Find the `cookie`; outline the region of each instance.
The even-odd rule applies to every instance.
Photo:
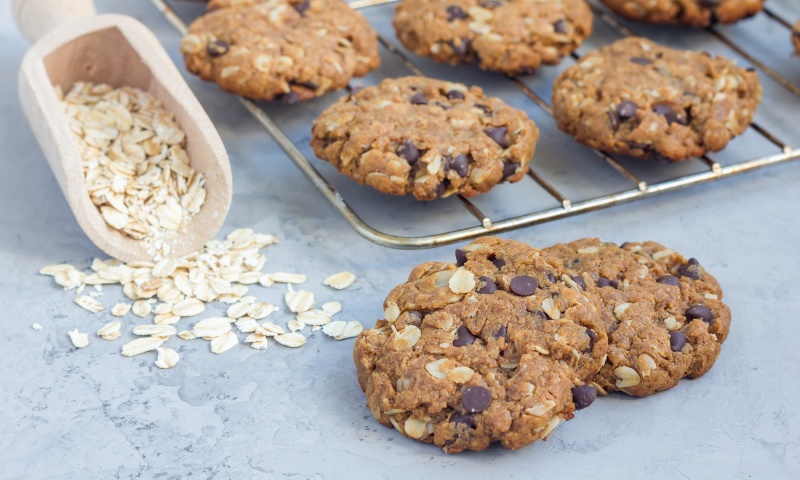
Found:
[[[572,418],[574,410],[587,407],[597,395],[593,387],[584,383],[601,368],[608,344],[594,282],[589,275],[578,277],[563,267],[558,259],[519,242],[484,236],[456,252],[456,263],[432,262],[414,268],[407,282],[393,289],[384,302],[385,316],[374,328],[362,332],[355,343],[354,354],[359,384],[366,394],[368,408],[380,423],[393,427],[406,436],[442,447],[447,453],[486,449],[493,441],[513,450],[547,437],[559,422]]]
[[[665,162],[680,161],[723,149],[732,138],[742,133],[748,127],[761,100],[762,91],[757,73],[734,66],[734,61],[721,57],[713,57],[705,52],[681,51],[662,46],[643,38],[629,37],[590,53],[562,73],[555,82],[553,92],[553,112],[559,128],[575,137],[579,142],[603,151]]]
[[[487,191],[502,181],[517,182],[525,176],[540,132],[524,112],[510,107],[498,98],[484,96],[481,88],[420,77],[383,80],[379,85],[365,88],[341,100],[324,111],[313,123],[311,144],[317,157],[331,163],[342,173],[381,192],[396,195],[413,194],[417,199],[426,200],[458,194],[471,197]]]
[[[555,65],[579,46],[591,34],[593,15],[585,0],[564,0],[543,2],[539,0],[403,0],[396,8],[393,24],[398,38],[410,51],[452,65],[476,61],[482,69],[502,72],[514,75],[534,72],[541,64]]]
[[[644,396],[673,387],[684,377],[695,378],[704,374],[714,365],[730,327],[730,310],[722,301],[722,292],[716,280],[694,259],[687,260],[679,254],[654,242],[626,243],[623,247],[589,238],[549,247],[544,251],[561,259],[565,267],[591,277],[598,284],[609,343],[606,363],[593,381],[601,394],[618,390],[634,396]]]
[[[792,32],[792,41],[794,45],[795,50],[798,55],[800,55],[800,19],[797,24],[795,26]]]
[[[704,27],[718,23],[729,24],[754,15],[761,11],[763,7],[764,0],[601,0],[609,9],[628,19],[653,24],[679,24],[697,27]]]
[[[380,64],[376,35],[365,19],[340,0],[211,0],[208,4],[208,12],[192,23],[180,46],[188,70],[204,79],[217,82],[223,90],[254,99],[279,100],[284,103],[303,101],[346,86],[352,77],[362,77]]]

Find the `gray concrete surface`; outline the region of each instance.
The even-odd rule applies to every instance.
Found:
[[[615,242],[651,238],[700,259],[722,284],[734,316],[731,334],[714,369],[703,377],[642,400],[612,394],[557,428],[550,439],[513,452],[494,447],[484,452],[447,456],[434,447],[413,442],[376,423],[365,407],[351,360],[352,341],[336,342],[317,333],[299,351],[275,346],[263,353],[243,346],[218,357],[210,353],[205,342],[169,341],[183,356],[176,368],[165,372],[154,367],[155,354],[126,359],[118,353],[137,317],[127,316],[124,339],[109,343],[91,335],[88,349],[74,350],[65,332],[75,327],[92,333],[108,318],[87,313],[72,304],[72,296],[35,272],[44,265],[66,261],[86,267],[99,252],[79,230],[21,112],[16,95],[16,71],[27,46],[9,18],[9,0],[0,0],[0,321],[3,333],[0,365],[0,477],[9,479],[180,478],[248,479],[509,478],[787,479],[800,477],[800,353],[797,324],[800,227],[800,162],[640,202],[515,232],[506,236],[544,246],[585,236],[598,236]],[[337,298],[344,304],[343,319],[358,319],[368,326],[381,314],[381,301],[390,288],[403,280],[413,265],[431,259],[452,259],[452,247],[412,252],[389,250],[371,244],[356,235],[237,103],[214,86],[188,79],[217,125],[232,157],[235,187],[234,203],[222,233],[244,226],[279,236],[282,244],[267,249],[267,271],[299,271],[310,275],[309,286],[321,302]],[[325,171],[335,182],[374,204],[374,217],[388,219],[400,232],[406,228],[398,209],[414,210],[410,221],[430,227],[449,219],[450,205],[423,210],[409,201],[384,198],[352,186]],[[154,30],[175,59],[179,37],[147,1],[105,1],[98,1],[100,10],[133,14]],[[785,142],[800,144],[800,110],[796,104],[760,110],[761,119],[782,129]],[[336,293],[319,284],[326,275],[347,268],[360,277],[351,289]],[[544,151],[577,148],[554,131],[543,138]],[[775,43],[769,49],[783,49],[787,58],[780,67],[800,77],[800,58],[788,58],[788,48]],[[514,203],[517,186],[504,186],[485,203],[493,211],[492,198]],[[279,303],[283,289],[255,287],[257,297]],[[788,0],[768,2],[799,18],[800,4]],[[123,297],[119,288],[106,288],[103,299],[108,305]],[[746,151],[752,144],[745,140],[732,144],[729,154]],[[384,29],[389,15],[383,12],[373,20]],[[299,141],[307,142],[308,131],[297,133]],[[31,329],[33,321],[44,325],[42,332]],[[208,313],[221,312],[223,306],[215,303]],[[282,117],[305,111],[286,109]]]

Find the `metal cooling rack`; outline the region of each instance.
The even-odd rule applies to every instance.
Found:
[[[597,155],[629,184],[630,188],[577,201],[572,200],[547,180],[548,172],[541,169],[534,158],[529,175],[534,183],[519,181],[513,188],[526,188],[522,183],[528,183],[543,190],[556,201],[558,206],[500,219],[490,218],[471,200],[458,196],[459,203],[478,222],[472,226],[423,236],[402,236],[381,231],[362,220],[358,213],[360,205],[351,205],[306,157],[269,115],[263,105],[239,96],[239,100],[288,155],[313,184],[360,235],[377,244],[389,247],[406,249],[427,248],[461,241],[483,235],[493,234],[547,222],[645,198],[695,185],[719,180],[736,175],[800,159],[800,147],[791,145],[779,139],[778,135],[758,124],[752,123],[749,128],[775,147],[777,153],[770,153],[723,165],[706,156],[686,162],[702,162],[700,171],[649,184],[611,155],[594,150]],[[800,85],[792,82],[757,58],[738,42],[732,40],[723,28],[709,27],[705,31],[749,62],[753,66],[796,97],[800,97]],[[426,76],[412,58],[385,36],[379,34],[379,43],[392,55],[396,56],[411,74]],[[169,0],[150,0],[181,34],[185,34],[187,22],[176,11]],[[633,31],[608,11],[590,1],[590,5],[595,15],[621,35],[634,35]],[[524,82],[524,78],[506,77],[534,104],[552,118],[552,111],[548,103]],[[765,8],[764,14],[789,36],[792,24],[773,9]],[[366,9],[394,3],[399,0],[357,0],[349,3],[353,9]],[[429,208],[427,202],[417,202],[419,208]],[[570,56],[577,61],[580,57],[576,52]],[[311,117],[307,121],[310,129]],[[797,137],[794,144],[800,144]]]

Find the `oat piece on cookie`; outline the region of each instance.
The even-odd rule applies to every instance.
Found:
[[[497,98],[485,96],[480,88],[420,77],[406,77],[384,80],[377,86],[368,87],[340,100],[322,113],[313,123],[311,146],[318,157],[331,163],[342,173],[361,183],[393,195],[413,194],[417,199],[426,200],[458,194],[471,197],[487,191],[502,181],[516,182],[523,178],[529,167],[539,135],[538,129],[525,113],[509,106]]]
[[[431,262],[415,267],[406,283],[394,288],[384,302],[385,316],[374,328],[363,331],[356,342],[354,355],[359,383],[366,394],[368,408],[381,424],[392,426],[406,436],[442,447],[447,453],[484,449],[496,441],[513,450],[547,437],[560,421],[572,419],[574,410],[587,407],[597,395],[594,387],[584,383],[601,368],[608,344],[596,288],[589,274],[579,278],[562,266],[560,260],[519,242],[484,236],[456,252],[456,263]]]
[[[303,101],[346,86],[352,77],[361,77],[377,67],[380,63],[376,34],[364,18],[340,0],[211,0],[208,4],[208,12],[192,23],[180,46],[188,70],[204,79],[216,81],[223,90],[254,99],[277,100],[287,103]]]
[[[572,135],[580,142],[603,151],[666,162],[680,161],[723,149],[732,138],[744,132],[750,123],[761,99],[762,91],[756,72],[734,66],[734,61],[702,52],[675,50],[638,37],[630,37],[585,55],[579,62],[565,70],[555,82],[553,92],[553,112],[559,128]]]
[[[704,27],[717,23],[730,24],[757,14],[763,9],[764,0],[602,0],[607,7],[618,14],[631,20],[654,24],[679,24],[697,27]]]
[[[477,61],[480,68],[514,75],[534,72],[542,64],[554,65],[580,46],[584,39],[591,34],[593,17],[588,5],[584,0],[543,1],[539,0],[403,0],[397,7],[393,23],[398,38],[406,47],[417,54],[452,65]]]
[[[730,310],[722,301],[722,292],[716,280],[694,259],[686,259],[674,251],[654,242],[628,243],[622,246],[587,238],[567,244],[557,244],[544,250],[561,259],[565,267],[592,277],[597,284],[603,305],[603,316],[608,332],[609,345],[607,361],[593,381],[601,393],[619,391],[635,396],[644,396],[673,387],[684,377],[695,378],[707,372],[714,365],[730,327]]]

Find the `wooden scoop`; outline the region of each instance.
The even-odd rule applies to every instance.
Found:
[[[127,16],[110,14],[97,16],[91,0],[13,0],[13,9],[16,21],[26,38],[34,44],[23,60],[19,78],[19,94],[24,111],[40,145],[80,226],[97,247],[113,257],[126,262],[150,259],[140,242],[107,225],[96,206],[92,202],[86,188],[78,144],[54,90],[54,85],[60,85],[66,93],[78,80],[109,84],[115,87],[130,86],[149,92],[161,101],[167,110],[174,113],[187,138],[187,151],[192,167],[205,175],[207,196],[202,209],[188,222],[187,230],[173,239],[171,256],[181,256],[198,250],[218,232],[228,212],[232,193],[231,172],[227,154],[218,133],[205,112],[156,38],[144,25]]]

